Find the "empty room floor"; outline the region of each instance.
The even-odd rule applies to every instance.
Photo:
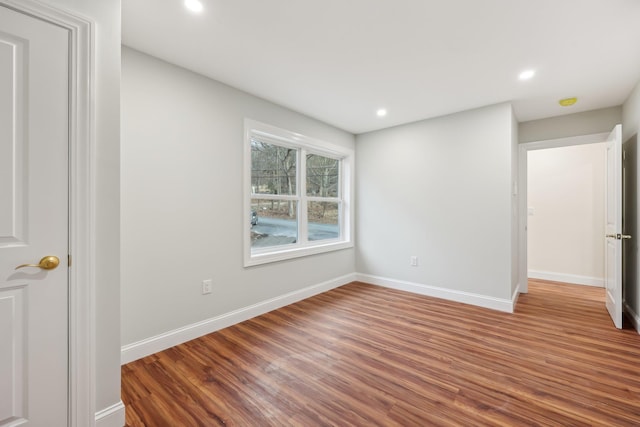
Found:
[[[531,280],[528,293],[520,296],[514,315],[360,283],[352,283],[122,366],[122,398],[126,406],[127,426],[398,426],[640,426],[640,335],[628,324],[621,330],[615,329],[604,306],[604,289]]]

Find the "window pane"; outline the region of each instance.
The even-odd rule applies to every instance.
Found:
[[[325,197],[338,197],[339,177],[339,167],[340,161],[335,159],[313,154],[307,155],[306,169],[307,173],[306,191],[308,196]]]
[[[274,200],[252,199],[251,206],[251,247],[256,248],[277,246],[295,243],[298,239],[297,208],[297,202],[284,200]]]
[[[263,142],[257,139],[251,139],[251,159],[252,171],[251,182],[253,194],[273,194],[296,195],[296,187],[297,150]]]
[[[313,241],[338,238],[340,236],[339,217],[339,203],[331,202],[308,202],[308,240]]]

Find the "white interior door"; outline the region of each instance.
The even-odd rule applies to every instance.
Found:
[[[605,260],[606,306],[616,327],[621,329],[623,316],[622,305],[622,219],[622,156],[621,125],[617,125],[610,134],[607,140],[606,157],[606,177],[605,228],[606,235]]]
[[[69,64],[69,34],[67,30],[0,5],[0,426],[66,426],[68,410],[68,240]],[[58,257],[60,265],[54,268],[50,258],[39,267],[15,268],[23,264],[37,264],[46,256]]]

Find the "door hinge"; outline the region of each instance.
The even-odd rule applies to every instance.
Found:
[[[68,255],[68,267],[69,269],[72,265],[72,257],[69,253]]]

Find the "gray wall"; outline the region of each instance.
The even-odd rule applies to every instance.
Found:
[[[120,316],[119,213],[120,95],[120,0],[87,1],[83,0],[43,0],[45,3],[86,16],[95,22],[95,70],[96,106],[95,113],[96,162],[95,166],[96,186],[95,226],[96,230],[95,250],[96,260],[106,260],[95,265],[96,310],[95,314],[96,340],[96,410],[99,411],[120,402]]]
[[[610,132],[616,124],[621,123],[622,117],[622,108],[619,106],[578,113],[531,121],[519,123],[519,142],[523,143],[599,133]]]
[[[622,140],[624,142],[640,131],[640,81],[630,94],[622,107],[622,122],[623,126],[622,133],[623,131]]]
[[[511,297],[518,297],[514,294],[519,290],[519,223],[519,185],[518,181],[519,175],[519,151],[518,147],[519,139],[518,135],[519,129],[519,125],[512,110],[511,125],[511,210]]]
[[[640,307],[640,294],[638,285],[640,281],[638,269],[638,237],[638,197],[638,161],[637,134],[635,134],[626,140],[623,147],[626,157],[624,171],[624,210],[623,233],[633,236],[631,240],[623,241],[624,259],[623,279],[624,289],[624,300],[634,313],[639,313]]]
[[[247,268],[243,268],[243,218],[243,120],[249,118],[350,148],[354,147],[353,135],[126,47],[122,51],[122,208],[122,345],[130,344],[354,272],[355,251],[351,249]],[[201,281],[213,277],[213,294],[201,296]]]
[[[515,125],[510,104],[501,104],[360,135],[356,139],[357,212],[356,271],[360,273],[503,299],[510,298],[518,274],[510,271],[517,266],[517,260],[512,255],[512,245],[518,245],[512,234],[516,228],[511,221],[517,221],[517,203],[512,194],[513,182],[517,174],[514,170]],[[419,267],[410,267],[409,260],[413,254],[419,257]]]
[[[638,164],[640,160],[637,145],[637,135],[640,128],[640,81],[623,105],[622,112],[623,148],[626,153],[625,168],[625,197],[624,228],[625,234],[631,234],[633,238],[623,243],[625,252],[624,284],[625,302],[632,311],[637,323],[640,323],[640,272],[638,268],[640,264],[640,254],[638,250],[640,242],[640,235],[638,235],[638,189],[640,189],[640,182],[638,176]],[[640,324],[638,327],[640,333]]]

